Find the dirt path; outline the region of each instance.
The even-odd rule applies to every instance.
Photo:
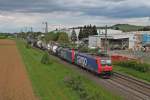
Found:
[[[31,84],[26,73],[27,73],[25,67],[22,62],[16,46],[15,42],[11,40],[0,40],[0,100],[36,100],[36,97],[34,95]]]

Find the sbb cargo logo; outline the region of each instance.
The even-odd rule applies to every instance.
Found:
[[[77,63],[82,66],[84,67],[87,66],[87,59],[86,58],[81,56],[77,56]]]

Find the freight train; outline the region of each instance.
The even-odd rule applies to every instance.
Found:
[[[97,56],[85,53],[78,52],[77,50],[66,48],[59,46],[57,45],[59,44],[55,44],[51,45],[53,44],[42,45],[42,43],[37,41],[37,43],[36,47],[41,48],[41,49],[46,48],[47,51],[56,56],[66,61],[79,66],[84,69],[94,73],[98,75],[100,75],[105,78],[110,78],[110,77],[112,73],[112,69],[111,58],[108,56]]]
[[[71,63],[78,65],[83,68],[100,75],[100,74],[104,76],[110,76],[111,74],[112,68],[111,63],[111,59],[110,61],[109,57],[102,57],[91,55],[84,53],[80,53],[76,51],[73,49],[71,50],[67,48],[58,47],[56,50],[56,52],[57,56]]]

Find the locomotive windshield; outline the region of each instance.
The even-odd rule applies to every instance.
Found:
[[[102,66],[109,65],[107,66],[111,66],[112,63],[110,57],[101,57],[101,62]]]

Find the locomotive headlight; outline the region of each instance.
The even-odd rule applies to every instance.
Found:
[[[111,65],[112,61],[111,63],[111,60],[106,60],[106,64],[109,65]]]
[[[105,65],[111,65],[112,61],[111,63],[111,60],[108,60],[104,59],[106,60],[101,60],[101,64],[104,66]]]
[[[101,60],[101,64],[104,65],[106,64],[106,61],[105,60]]]

